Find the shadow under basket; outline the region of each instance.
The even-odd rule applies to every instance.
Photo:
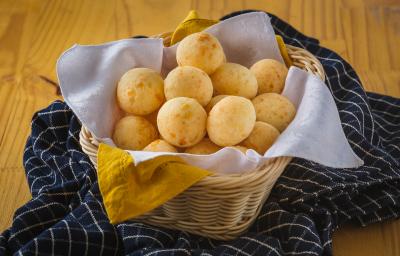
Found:
[[[244,233],[255,220],[269,195],[276,181],[290,161],[291,157],[280,157],[268,160],[261,168],[240,174],[222,175],[215,174],[207,177],[198,182],[182,193],[159,207],[136,218],[134,220],[148,224],[172,229],[176,229],[195,234],[219,240],[228,240],[233,239]],[[294,65],[318,76],[321,80],[325,81],[325,74],[321,63],[309,52],[301,48],[287,45],[287,49]],[[89,156],[91,161],[97,169],[97,154],[99,142],[86,127],[82,126],[80,134],[80,142],[83,151]]]

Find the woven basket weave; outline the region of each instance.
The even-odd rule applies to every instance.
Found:
[[[280,157],[269,160],[261,168],[240,174],[228,175],[222,175],[214,174],[203,179],[176,197],[154,210],[136,218],[136,220],[149,224],[173,229],[177,229],[220,240],[230,240],[242,234],[251,225],[258,215],[273,186],[291,159],[290,157]],[[294,65],[314,74],[324,80],[325,74],[322,65],[311,53],[301,48],[287,45],[287,49]],[[80,134],[80,142],[83,149],[97,169],[97,154],[99,142],[83,125]],[[159,36],[169,41],[170,32]]]

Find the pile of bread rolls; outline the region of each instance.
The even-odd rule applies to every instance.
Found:
[[[159,73],[147,68],[135,68],[126,72],[119,81],[117,88],[117,102],[126,115],[116,123],[113,136],[114,144],[123,149],[162,152],[182,152],[194,154],[211,154],[225,147],[233,147],[245,153],[247,149],[253,149],[262,155],[270,148],[280,134],[294,118],[296,111],[294,106],[288,99],[281,95],[288,70],[285,65],[275,60],[269,59],[264,59],[257,62],[249,69],[239,64],[226,62],[225,54],[221,45],[215,37],[205,32],[198,32],[190,35],[183,39],[178,46],[176,55],[178,66],[169,73],[164,80]]]

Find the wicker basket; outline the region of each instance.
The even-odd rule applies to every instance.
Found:
[[[290,161],[291,157],[280,157],[269,160],[262,168],[241,174],[229,175],[214,175],[206,177],[176,197],[168,201],[158,208],[134,219],[145,223],[173,229],[177,229],[220,240],[227,240],[235,238],[244,232],[251,225],[258,215],[274,184]],[[322,65],[312,54],[305,50],[294,46],[287,45],[287,49],[294,65],[315,74],[324,80],[325,74]],[[90,132],[87,128],[83,126],[80,133],[80,142],[83,149],[97,169],[97,153],[99,142]],[[166,33],[159,36],[168,41],[171,33]]]

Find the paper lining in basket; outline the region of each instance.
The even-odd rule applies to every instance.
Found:
[[[255,169],[264,163],[268,158],[282,156],[290,156],[308,159],[330,167],[345,168],[359,167],[363,163],[352,150],[345,136],[341,126],[338,111],[329,90],[321,80],[315,76],[297,68],[290,67],[283,95],[289,98],[295,105],[297,109],[296,117],[271,148],[262,156],[252,150],[248,150],[246,155],[232,148],[225,148],[211,155],[194,155],[179,153],[166,153],[135,151],[128,151],[135,160],[135,164],[154,158],[160,155],[178,155],[190,164],[220,173],[235,173]],[[118,80],[128,70],[135,67],[144,67],[151,68],[165,75],[177,65],[175,58],[176,45],[171,47],[163,47],[162,39],[127,39],[94,46],[85,46],[75,45],[61,56],[57,64],[57,71],[62,93],[65,100],[80,120],[97,138],[110,145],[114,145],[111,138],[114,123],[123,115],[116,104],[115,93]],[[227,61],[241,64],[248,67],[257,61],[264,58],[271,58],[283,62],[268,15],[261,13],[245,14],[221,22],[205,30],[218,38],[226,53]]]

